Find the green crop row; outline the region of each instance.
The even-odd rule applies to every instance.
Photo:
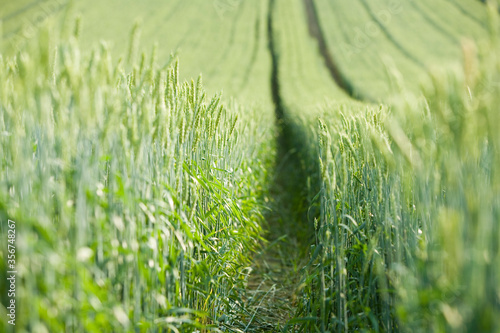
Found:
[[[170,65],[163,67],[156,65],[155,51],[136,62],[115,64],[105,43],[84,52],[77,44],[78,31],[67,40],[57,41],[48,28],[44,28],[36,39],[13,57],[0,58],[0,211],[1,227],[0,272],[1,316],[6,318],[7,290],[7,218],[16,221],[16,332],[93,332],[128,331],[141,332],[191,330],[215,326],[217,318],[224,315],[227,323],[242,304],[240,293],[249,272],[249,251],[258,247],[263,221],[262,199],[267,193],[267,174],[274,152],[272,114],[231,104],[229,108],[222,104],[220,96],[207,97],[201,81],[180,82],[178,62],[172,58]],[[2,320],[2,329],[6,330],[11,326]],[[134,32],[130,45],[137,45]]]
[[[421,94],[402,92],[391,107],[333,105],[325,108],[317,123],[316,129],[304,134],[303,151],[317,153],[321,183],[319,195],[311,203],[321,213],[315,224],[316,242],[303,278],[304,297],[297,313],[305,330],[336,331],[491,332],[500,330],[500,250],[500,180],[498,169],[500,162],[500,117],[498,112],[500,68],[499,47],[496,34],[490,46],[481,46],[479,53],[471,42],[463,46],[463,70],[444,70],[430,74],[430,83]],[[302,126],[310,129],[314,119],[309,119]]]

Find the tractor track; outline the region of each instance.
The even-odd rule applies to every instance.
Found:
[[[320,54],[323,59],[331,77],[338,86],[342,89],[351,97],[358,100],[367,100],[360,95],[360,94],[356,92],[354,88],[347,78],[342,73],[338,67],[327,45],[325,37],[320,25],[318,15],[313,0],[303,0],[306,12],[310,36],[317,40]]]

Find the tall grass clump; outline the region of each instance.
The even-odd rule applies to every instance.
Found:
[[[128,64],[113,63],[106,43],[85,52],[79,48],[76,36],[58,42],[47,27],[40,32],[40,38],[12,57],[0,58],[0,182],[1,257],[0,272],[1,315],[6,318],[7,291],[6,275],[7,218],[17,221],[16,332],[126,332],[175,332],[216,327],[216,319],[223,315],[229,322],[240,303],[238,290],[244,286],[248,272],[249,254],[258,244],[261,233],[262,211],[261,198],[266,192],[266,169],[272,158],[272,116],[257,110],[242,110],[238,106],[224,107],[220,96],[207,98],[200,78],[195,82],[180,82],[177,60],[163,67],[157,65],[154,52]],[[10,329],[3,320],[2,329]]]
[[[500,55],[497,35],[493,34],[491,42],[476,46],[471,42],[463,43],[464,65],[460,70],[438,70],[430,74],[430,83],[417,95],[405,92],[396,97],[390,107],[348,105],[327,107],[318,121],[317,130],[311,135],[310,146],[319,155],[321,187],[319,198],[320,216],[316,224],[316,241],[304,280],[304,303],[299,307],[306,327],[332,332],[365,331],[457,332],[494,332],[500,329],[500,133]]]

